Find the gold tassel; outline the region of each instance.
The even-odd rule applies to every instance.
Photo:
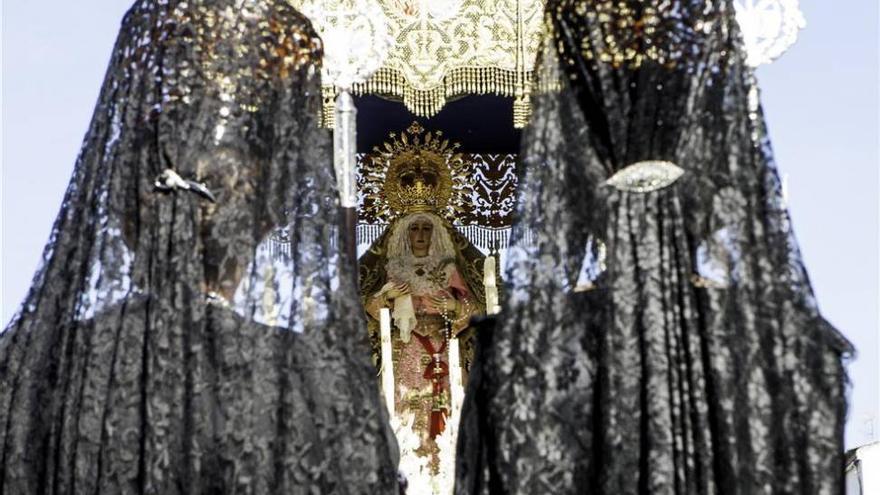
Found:
[[[515,128],[520,129],[526,127],[531,116],[531,104],[529,95],[525,95],[515,99],[513,104],[514,126]]]
[[[319,117],[320,124],[322,128],[333,129],[335,124],[335,104],[336,90],[334,86],[331,85],[327,86],[322,86],[322,101],[321,114]]]

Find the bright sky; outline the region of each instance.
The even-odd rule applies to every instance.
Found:
[[[828,0],[801,0],[808,23],[797,44],[777,62],[759,70],[765,108],[780,170],[787,176],[790,205],[798,238],[824,315],[855,343],[860,355],[848,368],[853,383],[847,434],[848,447],[880,440],[880,381],[878,327],[878,256],[878,211],[878,144],[878,2],[867,0],[846,2],[846,7]],[[4,0],[2,6],[2,187],[0,191],[2,206],[2,252],[0,256],[2,328],[16,310],[28,288],[61,201],[93,109],[122,16],[131,0],[52,0],[48,1]]]

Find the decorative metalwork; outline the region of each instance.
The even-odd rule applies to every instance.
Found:
[[[429,202],[432,210],[451,221],[470,210],[469,200],[473,194],[472,179],[468,171],[469,167],[462,154],[458,153],[459,144],[443,138],[443,131],[427,132],[415,121],[407,130],[399,135],[390,132],[389,139],[381,146],[374,147],[373,153],[361,158],[358,184],[361,197],[359,215],[362,223],[389,223],[395,218]]]
[[[771,62],[780,56],[796,42],[800,30],[806,27],[806,21],[800,9],[798,0],[734,0],[738,20],[747,52],[747,62],[754,67]]]
[[[444,106],[448,98],[471,94],[497,94],[515,98],[514,109],[518,126],[524,125],[529,106],[528,99],[533,70],[541,35],[544,4],[543,0],[378,0],[394,44],[385,63],[369,80],[353,84],[352,91],[357,94],[375,94],[402,99],[407,108],[417,115],[432,116]],[[293,4],[311,18],[322,35],[326,32],[322,11],[346,12],[353,0],[290,0]],[[325,90],[325,98],[336,92],[331,87]],[[325,65],[333,65],[333,59],[325,59]]]
[[[634,163],[622,169],[606,180],[605,184],[622,191],[640,193],[646,193],[656,191],[669,186],[684,174],[684,170],[672,162],[655,160]]]
[[[485,229],[505,229],[511,225],[514,213],[517,178],[516,173],[516,154],[465,154],[455,152],[453,146],[434,133],[428,145],[439,147],[447,143],[446,166],[437,168],[438,161],[423,149],[424,141],[414,142],[412,137],[405,132],[399,139],[392,134],[393,141],[375,149],[371,154],[358,154],[359,220],[360,224],[385,225],[408,208],[408,203],[430,201],[440,203],[446,217],[455,220],[456,225],[477,227]],[[415,169],[410,163],[416,157],[421,160],[435,160],[428,168],[439,169],[437,192],[414,193],[414,198],[401,193],[398,180],[386,181],[386,177],[392,176],[398,177]],[[425,199],[422,195],[431,195],[432,199]]]
[[[358,176],[357,181],[359,192],[357,239],[358,244],[370,244],[378,238],[398,215],[424,206],[440,212],[473,244],[486,252],[496,252],[507,247],[516,204],[516,154],[472,154],[458,153],[458,145],[442,138],[442,132],[427,132],[415,122],[407,131],[398,135],[391,133],[389,141],[375,148],[372,153],[358,155]]]
[[[355,208],[357,204],[356,171],[356,128],[357,110],[352,97],[348,91],[342,91],[337,98],[335,109],[334,128],[333,136],[334,140],[334,167],[340,198],[340,205],[344,208]]]

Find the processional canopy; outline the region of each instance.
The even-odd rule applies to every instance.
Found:
[[[416,116],[429,117],[436,115],[450,99],[473,94],[492,94],[514,98],[514,127],[524,127],[528,119],[533,75],[543,27],[544,0],[289,0],[293,5],[310,18],[328,46],[327,72],[339,72],[334,65],[346,62],[345,57],[333,57],[330,48],[342,25],[359,43],[345,43],[349,47],[348,60],[363,58],[359,51],[379,50],[388,57],[369,79],[351,85],[353,94],[372,94],[401,100]],[[798,33],[806,24],[797,0],[733,0],[751,65],[767,64],[781,55],[796,41]],[[585,12],[610,19],[635,34],[652,30],[658,20],[649,4],[642,12],[628,11],[614,0],[591,0],[582,3]],[[607,63],[643,57],[663,58],[654,46],[643,52],[617,40],[609,40]],[[332,103],[339,90],[327,78],[322,86],[325,104],[323,126],[333,127]]]
[[[363,83],[354,84],[351,89],[356,94],[373,94],[402,100],[408,109],[418,116],[429,117],[438,113],[449,99],[472,94],[494,94],[514,98],[514,125],[519,128],[525,125],[528,115],[530,86],[542,28],[544,1],[538,0],[291,0],[292,4],[310,17],[322,36],[333,31],[339,17],[325,13],[343,11],[362,12],[370,18],[372,9],[365,6],[378,4],[382,15],[363,23],[363,29],[373,32],[386,31],[393,41],[384,65]],[[324,84],[325,104],[331,104],[338,88]],[[328,120],[332,113],[325,110],[325,125],[333,125]]]

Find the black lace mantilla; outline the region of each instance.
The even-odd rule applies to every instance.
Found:
[[[531,122],[524,135],[517,212],[507,269],[510,285],[504,311],[493,332],[482,328],[460,428],[456,494],[834,494],[842,492],[845,371],[840,360],[852,352],[850,345],[819,313],[792,232],[774,165],[752,72],[747,68],[731,2],[675,0],[665,2],[558,0],[547,4],[547,28]]]
[[[93,119],[33,286],[15,319],[0,336],[0,494],[140,493],[167,494],[248,493],[396,494],[396,446],[378,393],[352,266],[339,259],[338,214],[329,133],[319,129],[321,43],[307,20],[283,1],[141,0],[126,14]],[[284,228],[292,245],[288,259],[272,256],[271,232]]]

